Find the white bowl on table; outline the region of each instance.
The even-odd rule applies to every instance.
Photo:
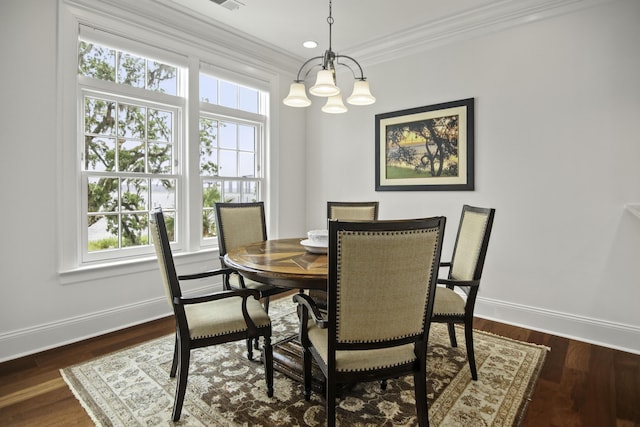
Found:
[[[300,242],[302,246],[304,246],[306,250],[312,253],[327,253],[328,241],[328,230],[312,230],[308,231],[307,235],[307,239]]]

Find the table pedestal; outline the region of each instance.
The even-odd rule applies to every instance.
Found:
[[[291,378],[302,383],[303,379],[302,349],[297,336],[292,336],[273,344],[273,355],[274,369]],[[323,395],[324,395],[324,376],[314,360],[312,362],[312,390]]]

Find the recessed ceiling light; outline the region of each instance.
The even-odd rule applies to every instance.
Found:
[[[305,41],[303,44],[304,47],[309,49],[314,48],[318,46],[317,42],[313,41]]]

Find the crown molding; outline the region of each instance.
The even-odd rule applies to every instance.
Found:
[[[612,1],[611,0],[500,0],[436,20],[431,21],[390,35],[383,35],[376,39],[364,41],[360,44],[351,46],[347,49],[350,55],[356,57],[364,65],[372,65],[388,61],[458,41],[472,38],[514,27],[570,13]]]

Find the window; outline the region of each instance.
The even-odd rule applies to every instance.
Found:
[[[79,232],[78,265],[126,260],[152,253],[148,225],[150,212],[158,205],[163,208],[172,241],[178,249],[193,251],[217,245],[213,206],[216,201],[260,201],[264,180],[261,167],[266,124],[265,105],[268,92],[215,75],[215,67],[196,60],[165,60],[173,54],[105,33],[81,27],[78,43],[78,123],[81,151],[80,167],[81,225]],[[194,111],[198,118],[199,141],[191,145],[187,143],[188,125],[187,111]],[[187,82],[192,63],[204,69],[196,82]],[[187,98],[189,84],[198,86],[199,99],[191,100]],[[187,164],[199,164],[199,171],[188,172]],[[201,215],[202,224],[193,225],[195,218]]]
[[[200,73],[200,99],[203,104],[199,122],[200,148],[200,171],[202,183],[203,207],[203,218],[202,237],[205,241],[216,237],[214,203],[219,201],[230,202],[250,202],[259,200],[262,180],[260,169],[260,157],[261,137],[264,131],[264,116],[255,115],[252,120],[225,117],[216,113],[215,105],[237,109],[250,113],[255,113],[261,110],[259,91]]]

